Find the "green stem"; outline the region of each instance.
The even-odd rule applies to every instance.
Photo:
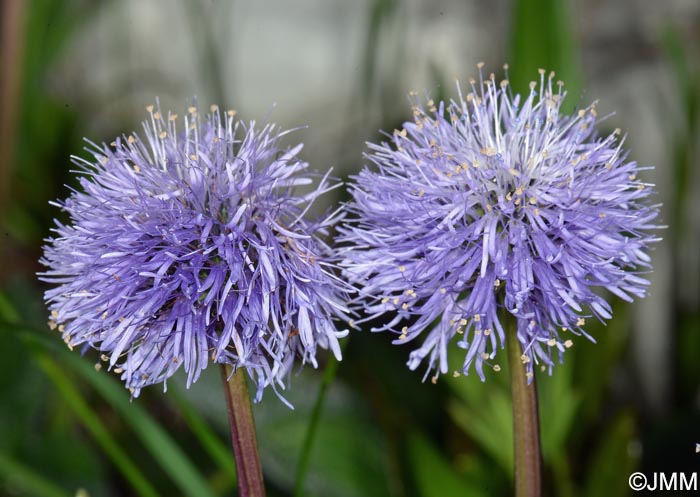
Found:
[[[294,497],[303,497],[304,493],[304,485],[309,464],[311,451],[316,434],[318,430],[318,425],[325,401],[328,389],[334,378],[338,369],[339,361],[331,356],[325,369],[319,390],[319,393],[312,411],[307,430],[301,451],[295,480]]]
[[[244,371],[236,372],[231,377],[231,368],[227,365],[222,365],[221,370],[222,379],[224,383],[228,415],[231,432],[231,440],[235,458],[238,481],[239,497],[265,497],[265,491],[258,451],[256,434],[250,399],[247,388]]]
[[[521,359],[522,353],[522,348],[518,340],[515,319],[509,316],[508,323],[506,330],[506,342],[511,380],[511,387],[513,404],[515,481],[515,497],[541,497],[541,457],[537,395],[536,385],[534,375],[529,385],[526,370]]]

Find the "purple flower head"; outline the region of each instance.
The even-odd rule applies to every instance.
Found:
[[[279,140],[288,133],[271,124],[261,127],[236,120],[234,110],[221,114],[215,105],[205,118],[192,106],[184,119],[185,132],[177,132],[178,116],[149,107],[150,119],[143,124],[145,140],[135,135],[119,138],[109,146],[89,144],[94,161],[73,158],[82,171],[80,189],[58,204],[69,216],[69,224],[56,223],[55,238],[49,238],[42,263],[49,268],[40,277],[55,286],[44,295],[51,311],[50,326],[59,330],[69,347],[95,348],[136,397],[143,386],[164,382],[182,366],[187,373],[188,387],[211,361],[245,368],[257,385],[257,401],[267,385],[282,389],[296,357],[315,366],[317,347],[328,348],[340,359],[339,339],[348,332],[337,328],[332,318],[346,318],[347,285],[334,276],[335,263],[323,238],[340,216],[331,213],[311,222],[306,213],[317,196],[333,188],[326,175],[311,189],[315,176],[307,171],[308,164],[296,157],[302,146],[282,150]],[[298,186],[306,186],[306,193],[295,193]]]
[[[651,270],[647,247],[658,239],[649,233],[659,209],[646,203],[652,189],[637,176],[642,168],[628,158],[617,132],[602,137],[595,131],[599,122],[595,104],[568,116],[559,111],[566,92],[541,70],[539,81],[530,83],[530,93],[524,98],[511,92],[507,81],[497,83],[495,77],[470,82],[471,90],[465,97],[458,85],[459,99],[447,105],[429,99],[424,107],[412,93],[414,121],[393,132],[388,143],[370,144],[367,159],[374,164],[352,179],[350,209],[354,218],[344,224],[342,239],[350,245],[343,264],[350,279],[360,287],[369,320],[385,315],[385,325],[374,330],[395,332],[397,345],[423,337],[421,345],[410,354],[408,365],[413,370],[426,358],[435,375],[448,372],[447,347],[454,338],[466,354],[459,374],[469,372],[472,364],[483,381],[485,364],[498,372],[497,351],[505,345],[504,328],[498,313],[513,315],[529,378],[536,362],[551,371],[554,355],[560,356],[573,343],[569,336],[583,334],[587,318],[610,319],[611,307],[596,289],[605,289],[627,301],[644,296],[648,282],[638,275]]]

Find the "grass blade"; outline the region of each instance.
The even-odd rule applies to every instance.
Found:
[[[185,495],[201,497],[216,497],[198,470],[168,434],[144,409],[138,402],[131,402],[122,385],[116,380],[106,374],[95,371],[92,365],[75,353],[70,352],[45,334],[34,331],[29,327],[15,324],[0,323],[0,330],[13,333],[24,341],[33,352],[49,350],[63,364],[80,374],[122,417],[138,437],[144,446]]]
[[[30,468],[12,459],[5,454],[0,453],[0,480],[4,480],[10,483],[14,488],[23,492],[23,495],[39,497],[72,497],[72,495]]]
[[[66,404],[70,407],[103,450],[109,457],[138,494],[144,497],[158,497],[158,493],[118,445],[95,413],[85,401],[78,390],[72,385],[71,381],[49,356],[44,352],[36,352],[35,358],[42,369],[57,388]]]

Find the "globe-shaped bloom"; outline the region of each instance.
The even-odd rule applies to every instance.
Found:
[[[659,207],[646,203],[652,188],[638,177],[641,167],[628,159],[617,131],[604,137],[597,133],[598,120],[595,103],[571,115],[562,114],[563,86],[541,71],[539,82],[531,82],[528,96],[512,95],[506,79],[498,84],[494,76],[471,82],[471,92],[464,96],[458,85],[459,99],[447,105],[428,99],[426,109],[412,93],[414,121],[393,132],[388,143],[370,144],[366,158],[375,165],[353,178],[349,208],[353,218],[344,224],[342,238],[349,247],[345,256],[346,275],[360,288],[369,320],[382,317],[384,325],[373,330],[389,330],[398,335],[393,343],[404,344],[423,336],[420,346],[410,354],[408,365],[413,370],[428,356],[428,374],[448,372],[447,348],[454,338],[466,354],[463,364],[454,374],[468,373],[472,364],[483,381],[485,365],[500,370],[496,355],[505,342],[503,317],[512,314],[529,378],[535,363],[551,370],[556,356],[572,345],[571,335],[584,335],[587,318],[610,319],[611,307],[598,290],[605,289],[625,300],[644,296],[648,282],[639,275],[651,269],[647,246],[657,239],[651,234]]]
[[[347,284],[336,278],[334,257],[324,239],[339,216],[331,213],[310,221],[308,214],[313,200],[333,187],[329,180],[307,171],[308,165],[297,157],[302,145],[283,150],[279,140],[288,133],[272,125],[244,124],[235,118],[235,111],[220,113],[216,106],[206,118],[191,106],[184,118],[184,132],[177,132],[178,116],[149,107],[150,119],[143,124],[145,139],[132,135],[119,138],[109,146],[90,144],[94,161],[73,158],[82,169],[80,189],[58,204],[69,216],[68,224],[57,223],[54,238],[49,238],[42,263],[49,268],[40,277],[55,286],[45,293],[51,314],[49,325],[59,330],[69,347],[95,348],[136,397],[143,386],[166,381],[182,365],[190,385],[210,361],[245,368],[257,385],[256,400],[260,399],[265,386],[282,387],[296,357],[315,366],[317,348],[329,348],[340,359],[339,339],[348,332],[337,328],[333,317],[346,319]]]

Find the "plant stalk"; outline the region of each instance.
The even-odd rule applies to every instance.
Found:
[[[239,497],[265,497],[265,490],[258,450],[256,434],[250,399],[246,383],[245,371],[241,370],[231,375],[231,367],[227,365],[222,365],[221,374],[224,386],[231,436],[231,441],[235,459],[238,482]]]
[[[534,375],[529,385],[522,359],[522,348],[517,336],[517,326],[514,318],[508,316],[509,326],[506,327],[506,345],[508,356],[511,384],[513,408],[515,484],[515,497],[541,497],[541,457],[538,406],[536,384]]]

